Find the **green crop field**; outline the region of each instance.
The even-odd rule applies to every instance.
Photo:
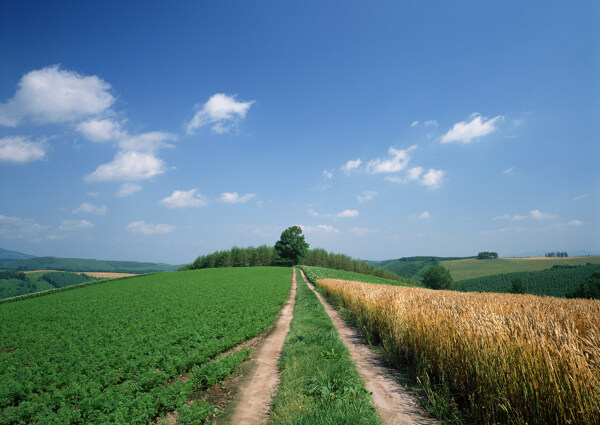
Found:
[[[589,256],[585,257],[549,258],[520,259],[512,258],[505,258],[485,260],[469,259],[446,261],[440,263],[449,270],[454,280],[456,281],[503,273],[538,271],[552,268],[555,265],[584,265],[588,263],[596,264],[600,264],[600,256]]]
[[[315,282],[319,279],[337,279],[353,281],[358,281],[368,283],[374,283],[398,286],[421,286],[407,279],[407,282],[401,282],[394,280],[387,279],[375,276],[358,273],[343,270],[339,270],[313,266],[304,266],[299,266],[305,273],[307,277],[310,281]]]
[[[227,356],[223,362],[210,362],[218,355],[266,330],[273,322],[288,296],[290,287],[290,268],[212,269],[150,275],[97,284],[0,305],[0,424],[125,423],[147,424],[175,409],[185,412],[189,394],[214,382],[220,365],[229,371],[244,358]],[[211,407],[200,405],[187,416],[198,417],[199,412],[211,413]],[[187,381],[176,378],[188,373]]]

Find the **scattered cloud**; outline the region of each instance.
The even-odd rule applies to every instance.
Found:
[[[47,123],[60,123],[76,121],[94,115],[100,114],[108,110],[114,102],[114,96],[110,93],[111,85],[96,76],[85,76],[78,73],[61,69],[59,65],[55,65],[32,71],[23,76],[19,82],[16,94],[5,103],[0,103],[0,125],[15,127],[25,120],[38,124]]]
[[[138,184],[129,182],[125,183],[123,183],[120,187],[118,192],[115,194],[119,197],[126,197],[131,195],[141,190],[142,190],[142,186]]]
[[[308,212],[308,214],[314,217],[318,217],[319,215],[320,214],[316,211],[312,209],[309,209]]]
[[[96,197],[100,194],[96,191],[92,191],[87,193],[87,196],[92,197]]]
[[[575,220],[571,220],[568,222],[567,223],[568,226],[577,227],[582,226],[584,223],[581,221],[574,219]]]
[[[368,191],[363,191],[362,194],[357,196],[357,200],[361,203],[369,201],[373,199],[374,199],[378,192],[370,190]]]
[[[355,170],[361,165],[362,162],[359,157],[355,160],[350,160],[340,168],[348,175],[351,172]]]
[[[378,229],[371,228],[365,227],[353,227],[351,230],[351,232],[357,235],[363,236],[368,234],[378,232]]]
[[[147,223],[143,220],[140,220],[129,223],[125,229],[132,233],[140,233],[146,235],[167,234],[172,232],[175,228],[174,226],[166,224],[157,224]]]
[[[514,166],[513,168],[512,166],[508,168],[503,171],[503,174],[511,175],[514,174]]]
[[[588,194],[581,194],[583,195],[575,196],[573,199],[577,201],[580,200],[587,198],[591,195]]]
[[[418,216],[419,219],[424,220],[431,219],[432,217],[430,213],[426,211],[422,213]]]
[[[134,151],[119,151],[112,162],[99,165],[95,171],[85,177],[85,182],[110,181],[137,181],[147,179],[164,173],[165,169],[163,161],[151,153],[146,153]]]
[[[494,132],[497,128],[495,124],[504,117],[500,115],[491,119],[487,119],[476,113],[470,116],[470,121],[464,121],[456,123],[448,132],[441,137],[440,142],[445,143],[458,142],[467,144],[482,137]]]
[[[72,232],[76,231],[90,228],[94,226],[94,224],[86,220],[64,220],[58,228],[59,231],[68,232]]]
[[[0,239],[36,239],[40,237],[43,232],[47,230],[49,226],[42,225],[32,219],[0,215]]]
[[[504,214],[504,215],[493,218],[493,220],[501,220],[503,219],[517,221],[521,220],[526,219],[530,216],[526,215],[517,215],[519,214],[514,215]]]
[[[407,180],[409,181],[414,180],[419,180],[420,177],[424,170],[423,167],[418,166],[412,168],[408,170],[407,176]]]
[[[439,125],[437,120],[427,120],[429,121],[425,121],[424,124],[425,127],[438,127],[438,125]]]
[[[169,196],[161,200],[160,203],[165,206],[169,208],[197,207],[202,207],[208,204],[208,199],[204,195],[200,194],[196,194],[197,189],[192,189],[187,191],[176,190]]]
[[[0,162],[25,163],[44,159],[46,153],[44,145],[44,142],[31,142],[26,137],[16,136],[0,138]]]
[[[414,121],[412,122],[410,127],[412,128],[418,125],[419,125],[420,122],[418,121]]]
[[[303,232],[308,234],[309,233],[340,233],[339,229],[336,228],[330,225],[318,224],[320,225],[314,226],[310,226],[299,225]]]
[[[432,189],[439,188],[444,179],[445,171],[441,170],[429,169],[429,171],[424,175],[420,181],[424,185]]]
[[[390,158],[384,159],[379,158],[369,161],[366,167],[367,171],[372,174],[381,173],[394,173],[403,170],[407,165],[410,160],[409,154],[412,150],[416,149],[416,144],[404,150],[396,149],[390,146],[389,151]]]
[[[133,151],[153,153],[162,148],[171,148],[174,146],[165,142],[169,141],[173,141],[177,139],[177,136],[171,133],[156,131],[133,135],[129,135],[125,133],[120,138],[118,143],[120,148],[125,151]]]
[[[127,134],[121,129],[121,125],[110,119],[90,119],[77,125],[76,130],[88,140],[95,142],[101,142],[117,140],[125,136]]]
[[[102,215],[106,214],[107,209],[105,205],[99,206],[86,202],[82,202],[79,207],[73,210],[72,213],[76,214],[81,213],[85,213]]]
[[[530,211],[529,216],[534,219],[538,220],[542,220],[553,219],[557,217],[555,214],[544,213],[537,209],[535,210]]]
[[[198,110],[192,119],[188,124],[186,130],[187,134],[193,134],[195,130],[206,125],[212,125],[212,131],[218,134],[222,134],[228,132],[232,127],[236,127],[239,121],[245,118],[246,114],[250,107],[255,101],[243,102],[236,101],[235,95],[231,96],[221,93],[217,93],[210,97],[208,101]]]
[[[225,192],[221,194],[219,198],[221,202],[235,204],[244,203],[255,197],[255,193],[248,193],[240,196],[237,192]]]
[[[355,210],[347,209],[345,210],[340,212],[336,214],[336,217],[343,218],[349,218],[358,216],[359,214],[358,210]]]
[[[327,170],[323,170],[323,176],[327,179],[331,179],[333,177],[333,173],[332,172]]]
[[[523,227],[507,227],[503,228],[494,230],[483,230],[482,233],[487,234],[492,234],[501,233],[499,234],[508,233],[521,233],[527,231],[527,229]]]

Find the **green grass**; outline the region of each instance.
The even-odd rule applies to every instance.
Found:
[[[316,282],[319,279],[337,279],[363,282],[399,286],[421,286],[417,283],[409,280],[405,282],[401,282],[370,275],[340,270],[311,266],[306,266],[300,266],[307,276],[309,280]]]
[[[491,260],[484,260],[470,259],[447,261],[440,263],[449,270],[454,280],[458,281],[496,274],[518,272],[539,271],[552,268],[553,265],[584,265],[588,263],[596,264],[600,264],[600,256],[591,256],[587,257],[556,258],[546,259],[519,259],[503,258]]]
[[[174,409],[181,410],[190,395],[206,380],[203,376],[212,376],[210,362],[220,354],[268,329],[275,319],[288,296],[290,287],[290,268],[246,268],[242,269],[216,269],[148,275],[84,286],[0,305],[0,424],[115,423],[146,424]],[[175,378],[185,373],[191,377],[187,382]],[[186,414],[197,419],[197,410]]]
[[[178,270],[179,266],[165,264],[136,262],[132,261],[109,261],[90,259],[46,257],[34,257],[36,258],[25,259],[14,261],[3,265],[3,268],[7,269],[24,271],[45,270],[70,271],[73,272],[107,272],[130,273],[138,274],[147,273],[173,271]]]
[[[321,303],[308,287],[298,272],[298,285],[294,315],[280,360],[281,382],[280,388],[273,401],[271,424],[377,424],[381,423],[374,409],[370,395],[365,389],[347,350]]]
[[[564,297],[566,293],[571,291],[581,284],[588,277],[597,272],[600,272],[600,264],[593,264],[564,268],[554,268],[547,270],[528,272],[521,272],[498,274],[460,281],[455,283],[456,289],[469,292],[475,291],[482,292],[497,292],[501,293],[510,292],[513,279],[521,279],[526,289],[526,293],[537,295],[543,295],[559,297]]]

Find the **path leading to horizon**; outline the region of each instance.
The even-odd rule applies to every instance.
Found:
[[[309,287],[316,295],[322,304],[337,330],[340,337],[348,349],[367,390],[372,393],[373,401],[377,412],[385,424],[396,425],[422,425],[441,424],[436,420],[431,418],[419,407],[415,397],[402,387],[402,382],[407,382],[408,378],[399,371],[387,366],[382,355],[372,350],[364,343],[364,339],[357,330],[346,324],[336,311],[314,287],[308,280],[301,269],[300,271],[303,278]]]

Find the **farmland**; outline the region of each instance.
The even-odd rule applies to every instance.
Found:
[[[454,280],[458,281],[496,274],[519,272],[539,271],[549,269],[556,265],[584,265],[588,263],[596,264],[600,264],[600,256],[589,256],[585,257],[549,258],[502,258],[490,260],[467,259],[446,261],[440,263],[449,270]]]
[[[600,301],[568,300],[527,295],[463,293],[325,279],[317,282],[330,297],[352,313],[369,341],[381,344],[391,362],[398,364],[408,364],[418,370],[420,380],[431,380],[441,388],[449,388],[456,402],[466,411],[470,422],[519,424],[600,423],[600,366],[597,361],[600,356]]]
[[[176,409],[180,412],[183,421],[211,413],[213,407],[200,402],[185,406],[194,390],[205,388],[230,373],[248,354],[241,352],[216,360],[218,355],[266,330],[274,320],[290,289],[290,270],[285,268],[254,268],[250,269],[217,269],[150,275],[113,281],[0,305],[0,423],[149,423]]]
[[[7,298],[65,287],[98,280],[95,277],[84,274],[78,274],[66,272],[42,271],[24,273],[20,272],[7,270],[3,271],[0,270],[0,300]]]

